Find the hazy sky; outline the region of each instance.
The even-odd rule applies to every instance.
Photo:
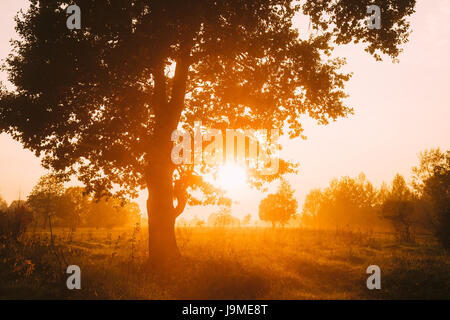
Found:
[[[348,103],[355,108],[355,115],[326,126],[319,126],[306,118],[304,124],[307,141],[297,139],[283,142],[283,156],[300,163],[299,175],[289,177],[300,203],[311,188],[326,186],[332,178],[345,175],[356,176],[361,172],[365,173],[368,179],[378,185],[383,181],[391,181],[396,172],[409,176],[411,167],[417,163],[417,155],[419,151],[433,147],[450,148],[450,62],[450,0],[419,1],[411,19],[413,34],[400,57],[400,63],[394,64],[388,59],[378,63],[360,47],[355,45],[338,48],[336,52],[341,56],[347,57],[348,63],[344,70],[355,73],[346,88],[349,95]],[[40,176],[45,173],[36,157],[3,133],[0,137],[0,193],[9,202],[17,198],[21,190],[22,199],[27,195]],[[13,17],[19,9],[26,6],[26,0],[1,0],[0,5],[0,58],[5,58],[10,51],[9,40],[15,36]],[[256,216],[259,202],[263,195],[255,191],[236,192],[240,204],[233,207],[234,214],[241,216],[249,212]],[[195,214],[201,217],[211,212],[210,208],[188,208],[182,216],[191,217]],[[139,200],[140,208],[145,209],[144,194]],[[1,79],[6,80],[3,73]]]

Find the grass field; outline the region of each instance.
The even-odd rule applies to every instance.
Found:
[[[157,278],[146,263],[147,250],[146,229],[132,229],[109,230],[80,229],[72,234],[64,230],[56,230],[55,249],[50,245],[49,234],[45,232],[28,233],[19,243],[2,243],[0,250],[0,299],[20,298],[107,299],[408,299],[450,299],[450,255],[440,248],[433,238],[428,236],[417,236],[414,243],[399,243],[391,234],[374,234],[346,231],[330,231],[286,228],[275,230],[264,228],[221,228],[199,227],[197,228],[177,228],[178,243],[184,259]],[[65,267],[73,264],[81,267],[81,290],[67,290]],[[378,265],[381,269],[381,290],[368,290],[366,286],[366,268],[370,265]]]

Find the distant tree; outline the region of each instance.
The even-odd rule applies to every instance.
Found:
[[[378,3],[383,13],[381,29],[369,29],[366,25],[368,0],[304,1],[301,5],[291,0],[236,0],[214,1],[144,0],[114,1],[82,0],[76,2],[83,9],[82,30],[68,30],[66,7],[74,1],[45,1],[31,0],[29,9],[16,19],[18,40],[13,42],[13,52],[7,59],[5,68],[15,91],[2,91],[0,97],[0,132],[6,131],[26,147],[42,157],[44,166],[68,175],[76,174],[89,190],[101,195],[112,193],[115,186],[120,186],[119,194],[136,196],[140,188],[148,188],[149,254],[154,262],[167,263],[179,256],[174,229],[176,217],[182,213],[193,191],[205,185],[198,167],[175,165],[171,160],[171,133],[180,126],[191,129],[195,120],[213,128],[240,128],[245,129],[286,128],[290,137],[299,137],[303,130],[300,120],[306,114],[322,124],[348,115],[353,110],[346,105],[344,86],[351,76],[342,71],[343,59],[330,57],[334,46],[356,42],[364,43],[367,51],[377,59],[383,54],[396,59],[409,34],[408,16],[414,12],[415,0],[386,0]],[[314,32],[308,37],[300,36],[298,29],[293,26],[293,18],[301,13],[310,18]],[[284,161],[278,173],[272,176],[254,175],[257,182],[272,180],[282,174],[293,170]]]
[[[251,218],[251,214],[248,214],[244,216],[242,220],[241,225],[246,226],[250,224],[252,216]]]
[[[87,212],[88,212],[91,199],[85,193],[85,189],[81,187],[71,187],[66,189],[60,199],[59,216],[63,221],[65,226],[70,226],[73,230],[80,226],[85,222]]]
[[[441,151],[440,148],[431,148],[431,149],[420,152],[419,157],[419,165],[412,168],[412,185],[415,191],[419,196],[423,195],[425,185],[425,181],[433,176],[437,167],[441,167],[445,166],[448,158],[448,150],[446,153]]]
[[[277,223],[283,226],[287,223],[289,219],[295,215],[298,205],[297,201],[294,197],[294,192],[289,184],[286,180],[282,180],[279,188],[277,192],[273,194],[269,194],[267,197],[262,200],[259,206],[259,216],[261,220],[271,222],[274,228]]]
[[[377,193],[375,202],[377,207],[380,208],[385,201],[389,198],[390,192],[390,188],[388,184],[384,181],[383,181]]]
[[[188,226],[188,222],[184,217],[180,217],[178,218],[177,218],[176,222],[176,226],[180,227],[184,227]]]
[[[200,219],[196,222],[196,226],[199,227],[203,227],[201,226],[205,225],[205,221]]]
[[[7,210],[10,211],[12,211],[18,208],[23,207],[27,207],[29,209],[28,203],[24,200],[13,200],[10,204]]]
[[[57,217],[61,207],[61,198],[64,192],[64,186],[63,181],[53,174],[48,174],[41,177],[38,182],[33,188],[27,199],[27,204],[36,215],[39,222],[43,224],[43,226],[49,225],[50,229],[52,229],[53,217]]]
[[[103,198],[93,201],[89,204],[89,208],[86,214],[85,226],[88,227],[100,228],[103,227],[112,228],[113,224],[111,222],[112,219],[111,214],[114,209],[110,202]]]
[[[288,222],[288,225],[296,228],[305,226],[305,224],[301,214],[294,214],[296,215],[292,216]]]
[[[399,174],[396,174],[392,182],[390,192],[388,197],[391,199],[396,200],[412,200],[413,198],[413,194],[409,187],[408,186],[403,176]]]
[[[142,218],[141,211],[138,204],[136,202],[126,201],[124,202],[126,203],[121,205],[121,210],[117,210],[120,215],[122,211],[125,216],[126,216],[126,220],[124,222],[125,225],[136,225],[138,222],[140,225]]]
[[[407,241],[412,241],[412,236],[411,227],[412,223],[411,219],[411,215],[414,209],[413,203],[407,200],[403,200],[387,199],[383,204],[381,208],[382,213],[384,218],[390,220],[394,228],[399,239]]]
[[[208,225],[212,226],[221,227],[236,227],[240,225],[240,220],[237,218],[231,215],[231,209],[227,206],[222,206],[219,211],[211,214],[208,218]]]
[[[435,234],[441,243],[446,249],[450,249],[450,149],[445,154],[445,161],[434,162],[430,171],[431,173],[423,182],[422,194],[423,198],[431,204],[432,219],[432,223],[434,227]]]
[[[449,151],[445,152],[441,151],[440,148],[434,148],[424,151],[419,154],[419,165],[412,168],[412,185],[417,198],[416,203],[416,212],[420,225],[426,230],[436,233],[439,224],[438,220],[440,215],[436,211],[436,199],[433,200],[433,196],[429,188],[425,193],[426,181],[430,182],[434,179],[430,179],[435,175],[436,168],[445,168],[448,160],[448,155]]]
[[[196,215],[189,221],[188,225],[194,227],[198,225],[196,224],[199,224],[201,220],[196,216],[198,215]]]
[[[202,219],[200,219],[195,215],[192,219],[188,220],[182,217],[177,219],[177,226],[182,227],[201,227],[205,225],[206,224],[204,220]]]
[[[1,195],[0,196],[0,211],[5,212],[7,210],[8,206],[7,202],[3,199]]]
[[[32,212],[28,207],[24,201],[19,201],[17,200],[12,202],[8,208],[0,210],[0,240],[8,239],[11,240],[17,240],[17,238],[25,232],[27,228],[33,220],[33,216]]]
[[[302,223],[308,226],[317,227],[316,222],[318,214],[324,199],[324,195],[320,189],[313,189],[307,194],[303,204],[302,215]]]
[[[115,198],[103,198],[97,201],[92,201],[86,216],[86,226],[100,228],[104,228],[125,227],[134,225],[138,222],[140,222],[140,211],[139,207],[136,203]]]
[[[406,241],[410,241],[413,240],[413,230],[412,230],[414,219],[414,198],[412,192],[407,185],[403,176],[397,173],[393,180],[391,188],[386,200],[383,203],[381,207],[381,214],[383,218],[389,220],[394,228],[399,239]]]
[[[304,224],[308,226],[324,228],[344,226],[373,228],[380,220],[376,215],[377,191],[373,186],[366,178],[364,174],[360,174],[358,178],[343,177],[339,179],[333,179],[330,183],[328,187],[323,190],[318,189],[314,189],[306,196],[302,212],[303,216],[302,219]]]

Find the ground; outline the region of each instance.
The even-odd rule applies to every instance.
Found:
[[[18,242],[0,243],[0,299],[24,298],[103,299],[408,299],[450,299],[450,257],[430,235],[418,235],[413,243],[398,242],[392,234],[336,230],[317,230],[286,228],[282,229],[260,228],[220,228],[198,227],[177,229],[177,237],[183,260],[157,276],[147,264],[146,230],[138,228],[108,230],[98,229],[79,229],[73,234],[64,229],[56,229],[55,250],[51,245],[48,232],[29,232]],[[65,267],[74,264],[81,268],[81,290],[67,290]],[[369,265],[378,265],[381,269],[381,290],[368,290],[366,284],[368,276],[366,270]]]

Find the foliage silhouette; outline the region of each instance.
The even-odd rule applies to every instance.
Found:
[[[297,201],[294,196],[294,192],[288,182],[283,179],[277,192],[273,194],[269,194],[267,197],[262,200],[259,206],[259,216],[261,220],[266,221],[271,221],[273,228],[278,223],[283,226],[287,223],[289,219],[295,215],[298,205]]]

